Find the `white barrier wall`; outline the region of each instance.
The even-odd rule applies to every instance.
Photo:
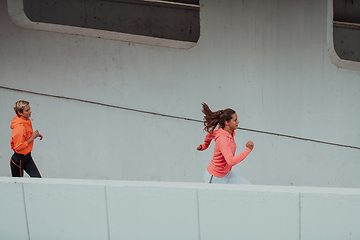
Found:
[[[360,137],[359,133],[360,111],[360,63],[353,63],[351,69],[341,68],[335,64],[341,62],[333,52],[332,35],[332,0],[273,0],[212,0],[200,1],[200,39],[193,48],[185,50],[22,28],[11,21],[6,0],[0,0],[0,87],[0,122],[0,176],[10,176],[9,160],[12,153],[10,146],[10,120],[15,116],[11,106],[19,99],[29,100],[33,113],[33,126],[44,135],[44,140],[34,142],[33,156],[44,178],[54,178],[189,182],[202,182],[204,172],[212,156],[213,144],[205,152],[197,152],[196,147],[204,141],[203,123],[185,120],[189,119],[202,120],[201,102],[206,102],[214,110],[230,107],[237,111],[240,123],[239,127],[260,131],[256,132],[238,130],[236,136],[238,152],[244,149],[246,141],[251,140],[255,143],[254,151],[234,169],[254,184],[265,185],[284,185],[330,187],[360,187]],[[261,131],[357,147],[351,148],[261,133]],[[163,114],[185,118],[181,119],[115,108],[122,107],[158,114]]]
[[[195,183],[145,182],[93,180],[27,179],[9,178],[1,177],[0,182],[0,239],[37,239],[74,239],[78,240],[123,239],[133,240],[150,239],[195,239],[200,240],[225,239],[262,239],[307,240],[320,239],[333,240],[360,239],[360,189],[264,186],[224,185],[214,185]]]

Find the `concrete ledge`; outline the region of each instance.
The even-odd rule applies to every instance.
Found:
[[[14,180],[15,179],[5,178],[0,180],[0,239],[28,239],[28,233],[26,213],[24,204],[23,185],[10,180]]]
[[[358,226],[360,219],[360,189],[268,186],[222,185],[213,185],[198,183],[146,182],[57,179],[9,178],[3,177],[0,181],[0,239],[200,239],[296,239],[360,239],[360,230]]]

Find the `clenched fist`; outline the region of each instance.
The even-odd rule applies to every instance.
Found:
[[[252,150],[254,147],[254,143],[251,141],[249,141],[246,143],[246,147],[250,148]]]

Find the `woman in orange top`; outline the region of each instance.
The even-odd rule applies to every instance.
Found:
[[[215,139],[215,145],[213,157],[205,172],[204,179],[206,183],[238,184],[251,184],[246,179],[231,171],[232,167],[245,159],[252,150],[254,146],[253,141],[248,141],[246,144],[246,149],[235,157],[236,145],[234,137],[235,135],[235,131],[238,127],[239,122],[235,111],[231,109],[220,110],[216,112],[211,111],[207,104],[203,103],[203,107],[202,111],[204,114],[204,131],[208,132],[205,138],[204,144],[200,144],[196,149],[200,151],[207,149],[213,139]],[[219,129],[215,131],[215,129],[219,124]]]
[[[37,177],[41,178],[40,172],[38,170],[31,156],[31,151],[33,147],[34,140],[39,136],[41,141],[43,137],[37,129],[34,133],[32,127],[30,118],[32,113],[30,109],[29,102],[24,100],[20,100],[15,103],[13,107],[16,114],[15,118],[11,120],[11,124],[10,128],[13,130],[12,132],[10,145],[14,153],[11,158],[10,163],[11,172],[13,177],[23,177],[23,169],[32,177]]]

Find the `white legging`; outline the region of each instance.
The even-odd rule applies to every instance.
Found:
[[[206,170],[205,169],[204,178],[205,183],[218,184],[242,184],[251,185],[251,183],[246,179],[234,172],[230,171],[228,174],[221,178],[213,176]]]

